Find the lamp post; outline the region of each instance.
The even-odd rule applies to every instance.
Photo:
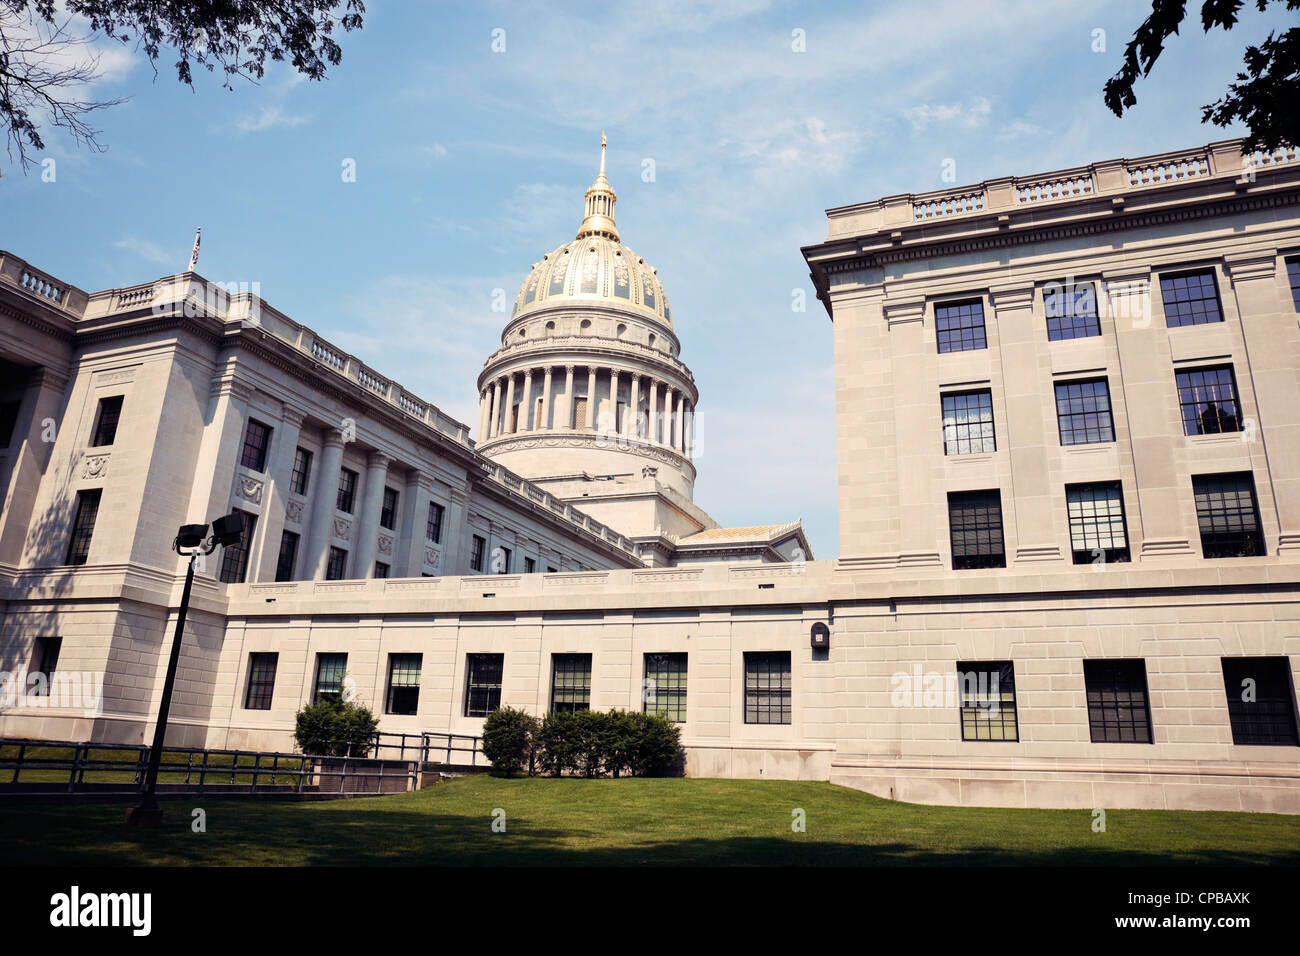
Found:
[[[219,546],[229,546],[239,542],[243,531],[243,521],[238,513],[231,513],[212,522],[212,535],[208,535],[208,524],[181,525],[172,547],[179,554],[189,556],[187,570],[155,730],[145,777],[141,786],[139,803],[127,812],[126,824],[143,827],[158,827],[162,819],[162,810],[157,799],[156,788],[171,701],[179,659],[184,627],[192,588],[196,560],[199,555],[211,554]]]

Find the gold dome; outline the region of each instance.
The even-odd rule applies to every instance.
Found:
[[[605,175],[606,140],[603,134],[600,171],[585,197],[585,216],[575,239],[556,248],[534,265],[516,297],[511,319],[536,310],[558,306],[599,304],[653,317],[668,327],[672,326],[670,308],[655,269],[620,241],[614,218],[616,196]]]

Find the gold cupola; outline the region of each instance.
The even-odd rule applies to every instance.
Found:
[[[585,194],[585,217],[577,234],[578,239],[590,236],[598,236],[605,237],[617,242],[619,235],[614,219],[616,195],[605,176],[607,140],[602,131],[601,156],[599,172],[596,178]]]

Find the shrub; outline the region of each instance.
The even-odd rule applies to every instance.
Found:
[[[494,773],[506,775],[517,773],[530,767],[541,722],[525,711],[505,706],[491,712],[485,720],[482,736],[482,751],[492,764]]]
[[[374,744],[378,721],[369,708],[343,700],[335,695],[328,695],[300,710],[296,716],[295,740],[302,753],[315,756],[352,757],[365,757],[369,755]]]
[[[661,776],[681,772],[680,727],[661,715],[612,710],[608,712],[585,711],[549,714],[542,720],[536,736],[538,763],[543,772],[555,776],[570,772],[595,778],[607,773],[616,777],[626,773],[636,776]]]
[[[557,777],[576,766],[575,753],[576,722],[575,714],[566,712],[549,713],[542,719],[537,737],[537,763],[541,772]]]
[[[682,771],[683,755],[680,745],[680,727],[661,714],[639,713],[629,713],[630,729],[626,743],[627,755],[626,759],[629,772],[635,776],[665,776],[678,774]]]

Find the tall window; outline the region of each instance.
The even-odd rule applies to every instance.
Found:
[[[13,438],[13,433],[17,423],[17,418],[21,405],[21,401],[14,401],[0,402],[0,448],[10,448]]]
[[[977,663],[958,663],[956,667],[961,697],[960,709],[963,740],[1018,741],[1018,726],[1013,664],[1009,662]]]
[[[84,565],[87,560],[101,498],[101,489],[94,489],[78,492],[70,542],[65,563],[69,565]]]
[[[1179,370],[1175,374],[1184,433],[1189,436],[1237,432],[1242,429],[1242,419],[1233,370],[1230,365]]]
[[[246,427],[240,461],[241,466],[257,472],[264,472],[272,428],[254,419],[249,419]]]
[[[293,492],[299,495],[307,494],[313,455],[310,451],[300,447],[295,449],[295,455],[291,481],[291,488]]]
[[[574,398],[571,427],[576,429],[585,427],[587,415],[588,400],[586,396],[578,396]]]
[[[346,573],[347,551],[338,547],[330,546],[328,555],[325,580],[340,580],[345,578]]]
[[[342,468],[340,474],[336,505],[336,509],[349,514],[353,513],[355,494],[358,476],[356,472],[349,469]]]
[[[44,682],[37,682],[32,691],[34,696],[49,696],[53,678],[56,672],[61,649],[62,637],[37,637],[35,645],[31,670],[44,676]]]
[[[1066,495],[1073,563],[1082,564],[1126,562],[1130,560],[1121,487],[1119,481],[1087,484],[1066,485]]]
[[[100,399],[98,406],[95,426],[93,432],[92,446],[97,447],[113,445],[120,418],[123,396],[119,395]]]
[[[299,542],[299,535],[293,532],[283,531],[277,561],[275,581],[292,581],[296,562],[296,558]]]
[[[467,658],[464,715],[468,717],[484,717],[500,707],[504,654],[468,654]]]
[[[494,550],[494,571],[499,574],[506,574],[510,573],[512,565],[512,549],[501,547]],[[495,554],[495,550],[500,550],[499,561],[495,560],[499,557]]]
[[[473,535],[470,560],[470,567],[472,571],[482,572],[486,542],[484,538],[478,535]]]
[[[954,569],[967,569],[1005,567],[1005,552],[999,490],[989,490],[954,493],[948,494],[950,535]]]
[[[976,299],[964,302],[936,305],[936,328],[939,353],[987,348],[982,300]]]
[[[1298,745],[1295,698],[1288,658],[1284,657],[1222,658],[1225,689],[1234,745]]]
[[[337,698],[341,695],[347,663],[347,653],[317,653],[316,672],[313,690],[312,702],[315,703],[328,696]]]
[[[232,513],[239,515],[242,522],[243,531],[237,543],[224,547],[219,575],[219,580],[226,583],[241,583],[245,581],[250,557],[252,539],[258,516],[235,508]]]
[[[398,492],[394,489],[385,487],[383,493],[382,504],[380,516],[380,526],[389,530],[394,530],[396,521],[398,501]]]
[[[1289,282],[1294,304],[1296,311],[1300,312],[1300,258],[1293,258],[1286,261]]]
[[[1083,664],[1090,731],[1092,742],[1125,742],[1152,743],[1151,727],[1145,665],[1142,659],[1131,660],[1085,660]]]
[[[373,577],[377,579],[385,579],[389,577],[390,567],[388,563],[376,561],[373,573]]]
[[[530,557],[524,557],[524,572],[529,574],[536,572],[536,560]]]
[[[1255,496],[1253,477],[1250,472],[1205,476],[1196,476],[1192,478],[1203,557],[1214,558],[1259,556],[1266,553]]]
[[[657,713],[675,722],[684,722],[686,717],[687,673],[687,653],[646,653],[644,659],[645,673],[644,694],[644,710],[648,713]]]
[[[1111,442],[1115,440],[1112,412],[1107,380],[1103,378],[1095,380],[1060,382],[1055,385],[1056,406],[1061,446],[1081,444]]]
[[[745,679],[745,724],[790,724],[792,712],[791,704],[792,694],[791,658],[789,652],[745,652],[744,657]]]
[[[1214,273],[1210,270],[1201,270],[1193,272],[1160,277],[1160,283],[1163,307],[1168,327],[1174,327],[1219,322],[1223,320]]]
[[[1044,305],[1049,341],[1096,336],[1101,334],[1097,310],[1096,288],[1093,282],[1063,285],[1050,285],[1044,289]]]
[[[941,396],[945,455],[956,455],[992,452],[996,450],[996,445],[991,392],[986,389],[966,392],[945,394]]]
[[[278,661],[278,653],[250,653],[248,679],[244,708],[252,710],[271,710],[274,683]]]
[[[553,673],[551,697],[551,712],[575,712],[590,709],[591,672],[592,660],[590,654],[556,654],[552,656],[553,664]]]
[[[440,543],[444,510],[441,504],[431,501],[429,504],[429,508],[426,526],[426,540],[435,543]]]
[[[422,654],[390,654],[386,713],[397,715],[413,715],[417,713],[422,661]]]

